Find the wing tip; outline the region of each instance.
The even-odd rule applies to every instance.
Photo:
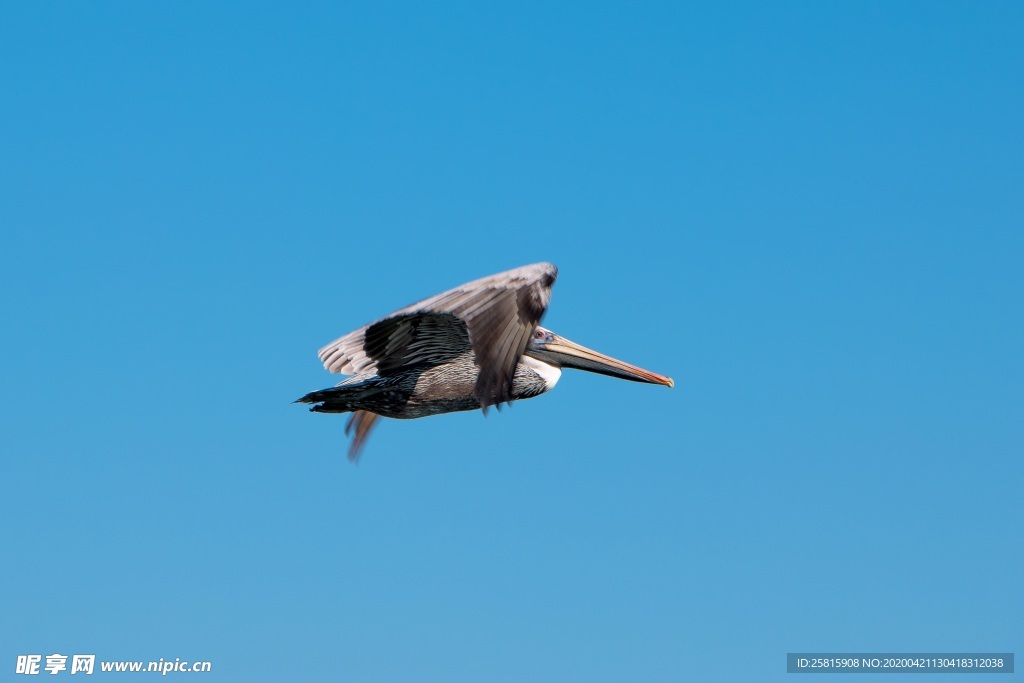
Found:
[[[354,411],[346,424],[345,431],[346,437],[354,430],[355,431],[347,455],[348,461],[353,464],[358,464],[367,438],[374,425],[381,416],[364,410]]]

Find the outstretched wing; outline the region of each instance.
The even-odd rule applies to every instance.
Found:
[[[321,349],[319,355],[329,372],[351,374],[370,371],[383,376],[420,363],[436,365],[447,361],[471,347],[480,370],[474,392],[484,408],[511,400],[511,386],[515,368],[534,330],[546,311],[557,270],[551,263],[537,263],[483,278],[452,289],[409,306],[342,337]]]

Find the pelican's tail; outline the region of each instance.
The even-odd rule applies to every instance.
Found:
[[[296,403],[313,404],[310,410],[314,412],[331,413],[339,413],[352,412],[360,409],[362,400],[380,391],[375,382],[359,382],[361,383],[345,384],[309,393],[295,401]]]
[[[298,403],[311,404],[310,410],[314,412],[329,413],[352,413],[345,430],[346,435],[352,434],[352,440],[348,454],[349,461],[358,461],[359,455],[372,428],[380,416],[363,408],[362,403],[368,397],[383,390],[375,377],[364,381],[347,380],[342,385],[309,393],[294,402]]]
[[[354,411],[356,407],[351,403],[353,396],[350,388],[342,388],[335,387],[311,392],[296,400],[295,403],[313,404],[310,410],[314,412],[341,413]]]

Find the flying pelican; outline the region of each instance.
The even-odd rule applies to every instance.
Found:
[[[538,263],[503,272],[465,284],[411,305],[345,335],[318,350],[320,359],[329,372],[353,375],[332,388],[311,392],[295,402],[313,404],[310,411],[325,413],[352,413],[345,431],[354,434],[348,457],[356,461],[378,417],[408,419],[483,408],[537,396],[555,387],[563,368],[574,368],[639,382],[673,386],[673,380],[580,346],[538,325],[547,308],[558,270],[551,263]]]

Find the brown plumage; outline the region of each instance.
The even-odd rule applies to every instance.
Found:
[[[319,350],[319,357],[328,371],[353,375],[333,388],[309,393],[297,401],[310,404],[313,412],[353,412],[345,431],[354,433],[348,457],[355,460],[379,416],[405,419],[492,406],[539,395],[555,386],[563,367],[573,367],[636,381],[672,385],[672,380],[586,349],[538,326],[547,308],[558,269],[548,263],[538,263],[482,278],[412,304],[337,339]]]
[[[532,333],[543,316],[550,300],[551,288],[557,276],[557,269],[550,263],[538,263],[482,278],[413,304],[346,335],[322,348],[318,353],[326,369],[333,373],[357,374],[373,365],[380,376],[418,363],[441,364],[472,347],[480,370],[474,392],[482,407],[510,401],[513,373]]]

